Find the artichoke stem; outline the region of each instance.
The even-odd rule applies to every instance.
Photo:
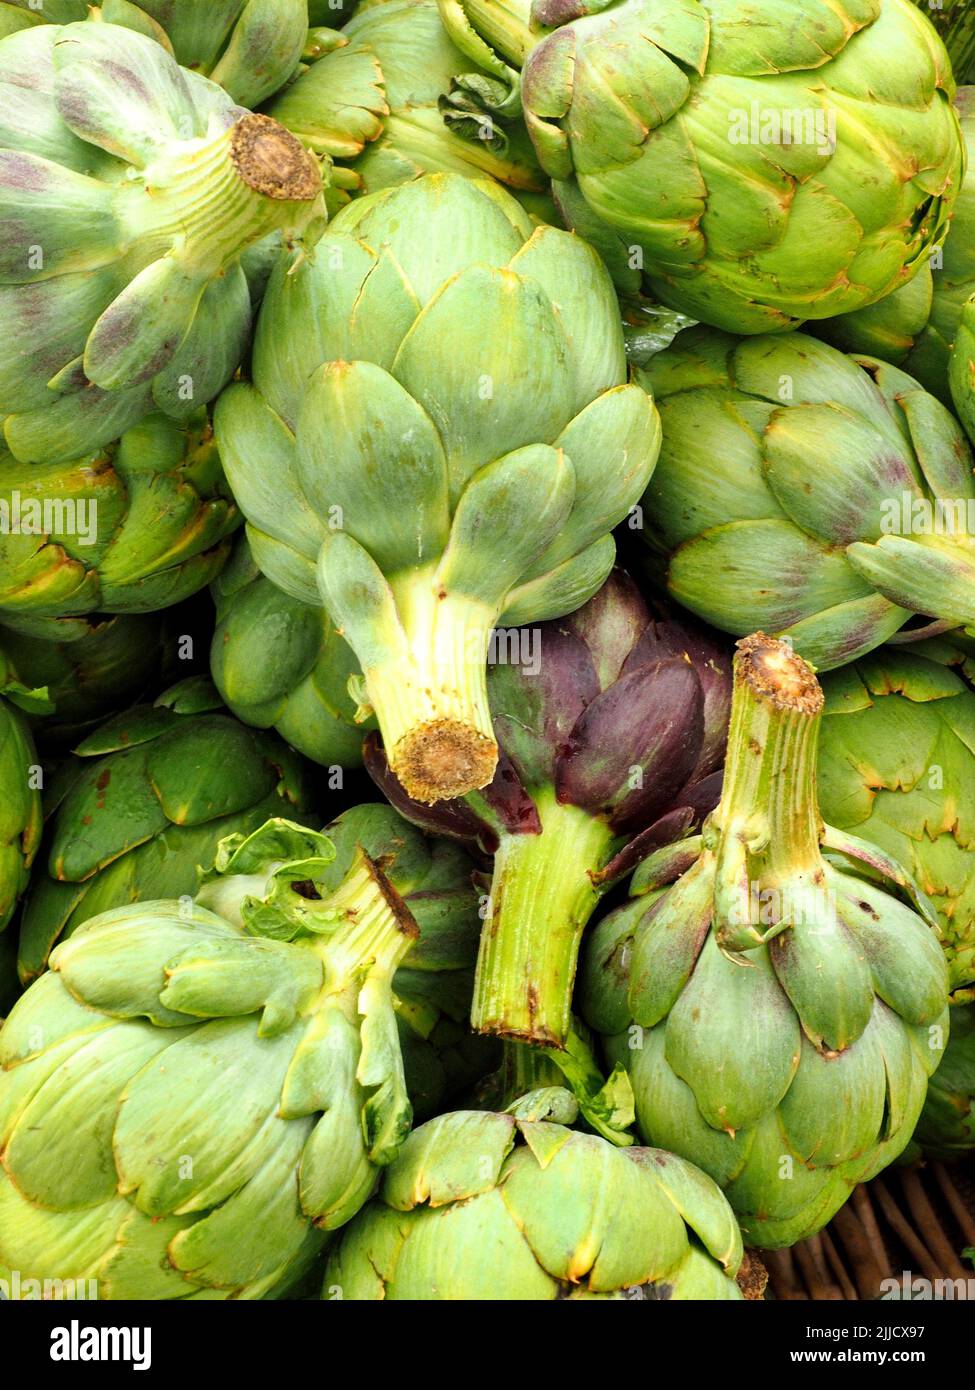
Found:
[[[361,976],[365,968],[374,969],[390,978],[409,951],[419,934],[417,925],[407,906],[377,863],[359,848],[349,871],[338,888],[327,900],[328,909],[343,919],[337,929],[323,937],[321,950],[331,976],[340,988]]]
[[[543,832],[503,836],[495,858],[489,917],[482,931],[472,1013],[474,1029],[525,1042],[564,1048],[570,1027],[571,994],[582,933],[600,897],[591,877],[607,860],[614,838],[608,825],[575,805],[561,805],[549,791],[535,796]]]
[[[298,232],[318,213],[324,223],[321,170],[314,156],[291,133],[270,117],[249,113],[225,131],[174,146],[176,150],[147,166],[142,180],[120,186],[121,215],[130,240],[144,247],[148,261],[173,241],[181,247],[184,258],[202,275],[216,273],[254,242],[280,228]]]
[[[815,767],[823,694],[811,667],[786,643],[758,633],[737,642],[734,689],[722,797],[705,833],[705,846],[715,832],[744,834],[750,855],[760,867],[762,887],[771,887],[821,867],[821,822],[816,794]]]
[[[497,747],[493,734],[486,687],[486,669],[489,642],[496,612],[476,600],[443,591],[424,574],[397,591],[397,607],[407,643],[405,652],[396,651],[381,665],[364,667],[367,693],[377,715],[391,767],[410,796],[425,804],[460,796],[490,783],[497,764]]]

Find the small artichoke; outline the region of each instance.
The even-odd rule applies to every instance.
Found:
[[[212,588],[217,607],[217,622],[211,649],[211,669],[214,683],[231,712],[246,723],[262,728],[274,728],[289,744],[311,760],[326,767],[355,768],[362,765],[362,738],[375,721],[356,722],[357,706],[348,691],[349,679],[359,674],[354,655],[321,607],[312,607],[286,593],[261,574],[244,539]]]
[[[933,657],[951,653],[934,639],[913,649],[881,648],[852,666],[830,674],[823,682],[826,701],[822,724],[818,768],[819,807],[827,823],[873,843],[906,867],[938,909],[954,1003],[975,997],[975,803],[975,694],[959,673]]]
[[[460,1111],[439,1116],[415,1130],[384,1174],[380,1192],[345,1229],[329,1255],[322,1298],[369,1301],[523,1300],[534,1301],[610,1299],[719,1300],[742,1298],[734,1277],[742,1261],[741,1237],[731,1211],[716,1185],[691,1164],[657,1149],[616,1147],[601,1137],[568,1129],[576,1118],[576,1103],[567,1091],[553,1088],[530,1093],[503,1112]]]
[[[206,683],[191,680],[165,693],[153,706],[141,705],[111,721],[79,744],[72,762],[62,767],[45,801],[49,823],[42,864],[34,876],[22,919],[19,967],[25,983],[43,971],[54,944],[97,913],[143,900],[194,893],[201,869],[211,869],[219,842],[233,832],[252,832],[271,816],[308,820],[310,800],[301,761],[275,736],[245,727],[229,716]]]
[[[485,669],[493,627],[548,619],[578,608],[600,586],[614,563],[613,526],[625,516],[648,482],[659,447],[659,423],[650,395],[627,379],[622,332],[611,282],[594,251],[569,233],[533,224],[518,204],[494,182],[434,173],[355,201],[340,212],[309,263],[288,274],[279,262],[265,294],[253,354],[253,385],[238,382],[223,393],[214,415],[218,445],[258,563],[272,581],[304,602],[323,606],[360,661],[362,708],[374,710],[393,769],[411,796],[430,803],[489,784],[496,768],[497,748],[488,710]]]
[[[223,567],[240,515],[225,483],[206,411],[181,425],[159,413],[147,416],[101,452],[69,463],[23,464],[0,446],[0,557],[0,621],[31,636],[60,640],[76,632],[75,618],[94,613],[147,612],[173,605],[207,585]]]
[[[737,1215],[747,1244],[773,1249],[813,1235],[834,1215],[856,1184],[875,1175],[896,1158],[909,1142],[949,1031],[947,970],[933,909],[907,873],[879,848],[822,824],[815,796],[816,747],[823,697],[810,667],[786,645],[758,634],[739,643],[722,800],[704,825],[692,866],[688,846],[657,852],[633,876],[634,901],[606,917],[592,934],[581,974],[581,1012],[590,1026],[607,1037],[609,1058],[629,1070],[641,1136],[699,1165],[720,1184]]]
[[[249,836],[232,836],[222,844],[215,878],[193,900],[140,902],[96,916],[52,954],[51,967],[17,1002],[0,1034],[0,1265],[21,1271],[22,1279],[96,1280],[99,1299],[248,1298],[271,1296],[290,1286],[320,1250],[325,1232],[347,1221],[371,1194],[379,1167],[390,1162],[409,1130],[411,1118],[394,1015],[393,974],[417,935],[416,924],[381,869],[352,842],[337,856],[329,838],[276,819]]]
[[[944,238],[964,167],[964,151],[951,101],[955,88],[947,53],[927,19],[907,0],[749,0],[618,0],[439,0],[447,26],[458,45],[505,90],[484,106],[501,118],[520,102],[539,158],[570,213],[575,196],[628,247],[654,299],[697,319],[740,334],[777,331],[871,304],[910,279]]]
[[[672,346],[652,358],[641,376],[657,399],[665,433],[660,460],[644,497],[644,538],[667,567],[667,585],[676,600],[725,631],[741,636],[759,628],[792,639],[797,651],[822,671],[841,665],[879,646],[919,612],[954,625],[975,623],[975,488],[971,452],[954,417],[910,377],[887,363],[847,355],[803,333],[738,339],[700,326],[679,333]]]
[[[115,24],[83,23],[30,27],[0,40],[0,298],[6,330],[0,349],[0,400],[8,447],[19,461],[65,462],[105,446],[156,409],[179,422],[189,418],[227,383],[247,346],[251,323],[251,300],[240,258],[247,248],[275,232],[313,236],[323,220],[322,175],[316,159],[270,118],[244,112],[219,86],[179,66],[159,43]]]
[[[476,1030],[564,1048],[569,1033],[571,994],[581,936],[603,893],[654,849],[685,836],[717,803],[730,697],[730,671],[726,656],[708,635],[675,621],[655,621],[632,581],[617,569],[593,598],[568,618],[501,635],[488,675],[488,697],[501,754],[495,777],[485,790],[429,807],[408,798],[373,739],[367,743],[367,765],[388,799],[409,819],[433,831],[466,839],[494,857],[487,918],[482,935],[472,1013]]]

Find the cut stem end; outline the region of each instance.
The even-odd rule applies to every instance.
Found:
[[[776,707],[785,710],[792,709],[811,715],[817,714],[822,710],[824,697],[812,667],[794,651],[790,644],[758,632],[739,641],[736,645],[738,654],[736,665],[740,677],[759,695],[772,701]]]
[[[322,187],[321,171],[315,159],[291,132],[268,116],[250,113],[244,116],[233,128],[231,134],[231,159],[242,181],[254,191],[270,199],[284,201],[309,201],[318,197]]]
[[[424,805],[461,796],[485,786],[492,780],[497,765],[498,749],[494,741],[470,726],[455,720],[444,719],[430,722],[411,730],[399,740],[392,752],[391,767],[410,796]]]

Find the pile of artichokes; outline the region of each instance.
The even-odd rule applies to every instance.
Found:
[[[329,4],[298,0],[8,0],[0,8],[0,1291],[6,1297],[124,1300],[736,1300],[763,1297],[761,1254],[815,1236],[862,1183],[894,1164],[964,1159],[975,1144],[975,179],[975,30],[966,7],[891,0],[376,0]]]

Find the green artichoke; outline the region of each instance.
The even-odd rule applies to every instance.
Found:
[[[90,18],[124,26],[162,44],[182,66],[219,83],[239,104],[250,107],[260,104],[296,73],[306,38],[309,20],[307,0],[205,0],[137,0],[104,0],[97,5],[85,0],[42,0],[43,15],[38,15],[37,0],[11,0],[0,9],[23,14],[27,23],[44,21],[61,26]],[[27,26],[10,20],[6,31],[0,13],[0,33]]]
[[[935,251],[910,283],[869,307],[828,320],[817,326],[817,335],[845,351],[869,354],[901,367],[946,405],[953,406],[949,382],[949,364],[967,300],[975,293],[975,92],[975,88],[962,87],[954,98],[966,146],[968,167],[954,207],[949,235],[942,249]]]
[[[975,694],[961,676],[936,660],[909,649],[882,648],[854,665],[833,673],[823,681],[826,702],[820,740],[818,787],[820,810],[828,823],[872,842],[905,866],[932,900],[939,914],[954,1003],[975,997],[975,851]],[[921,643],[924,653],[939,649],[935,643]]]
[[[581,973],[581,1010],[589,1025],[607,1037],[609,1059],[627,1066],[633,1086],[638,1128],[646,1141],[674,1151],[707,1171],[723,1187],[750,1245],[772,1248],[791,1244],[818,1231],[853,1190],[896,1158],[909,1142],[949,1031],[947,971],[933,909],[907,873],[880,849],[821,823],[815,792],[816,744],[823,698],[810,667],[784,643],[758,635],[739,642],[723,795],[694,848],[682,844],[648,859],[633,878],[634,900],[599,923]]]
[[[877,647],[919,612],[955,625],[975,623],[975,482],[970,451],[955,418],[907,374],[871,358],[850,357],[806,334],[768,335],[741,340],[704,327],[681,332],[671,347],[652,358],[640,377],[657,396],[665,440],[658,465],[644,497],[644,537],[667,566],[667,586],[677,600],[721,629],[741,636],[758,628],[791,638],[800,654],[822,671],[844,664]]]
[[[734,1278],[742,1260],[741,1236],[728,1205],[715,1184],[691,1164],[657,1149],[616,1147],[600,1137],[571,1130],[578,1106],[566,1090],[552,1088],[531,1092],[504,1112],[460,1111],[439,1116],[413,1132],[385,1173],[379,1194],[343,1231],[327,1263],[323,1298],[370,1301],[621,1299],[724,1300],[742,1297]]]
[[[230,378],[247,346],[252,302],[239,258],[248,247],[277,231],[315,236],[324,215],[320,166],[292,135],[267,117],[244,113],[219,86],[179,66],[159,43],[117,25],[87,23],[33,26],[0,40],[0,302],[7,331],[0,347],[0,409],[10,450],[19,461],[70,461],[111,442],[154,410],[180,421],[190,419]]]
[[[951,1035],[941,1063],[930,1081],[924,1107],[914,1135],[914,1143],[928,1157],[950,1161],[968,1154],[975,1146],[975,1006],[970,1004],[954,1008],[951,1017]]]
[[[333,769],[361,767],[363,735],[375,723],[356,724],[357,706],[347,689],[350,678],[359,673],[355,657],[322,608],[298,601],[262,575],[254,561],[244,539],[213,587],[218,619],[211,647],[211,672],[221,697],[238,719],[261,728],[274,728],[290,745],[315,762]]]
[[[340,212],[309,263],[288,276],[279,264],[265,294],[255,342],[252,384],[233,384],[219,400],[214,422],[224,467],[246,518],[254,557],[271,580],[304,602],[323,605],[361,662],[363,706],[375,711],[394,772],[413,798],[432,802],[488,784],[498,761],[484,679],[492,628],[554,617],[577,608],[600,587],[614,561],[612,527],[626,515],[648,481],[659,447],[659,422],[650,395],[627,379],[622,333],[610,279],[592,249],[565,231],[533,226],[521,207],[495,183],[436,173],[355,201]]]
[[[211,582],[227,560],[231,534],[241,518],[224,479],[205,410],[181,425],[158,412],[147,417],[102,452],[68,463],[22,464],[0,447],[0,569],[0,621],[29,635],[70,640],[78,624],[63,621],[94,613],[147,612],[175,604]]]
[[[62,768],[45,802],[49,824],[43,865],[34,876],[22,918],[19,969],[26,982],[42,972],[54,944],[95,914],[142,900],[194,893],[201,869],[211,869],[220,840],[234,832],[250,833],[272,816],[309,820],[310,801],[300,760],[275,736],[247,728],[226,714],[207,683],[188,681],[165,693],[154,706],[142,705],[111,721],[77,746],[77,757]]]
[[[267,111],[314,151],[343,162],[343,170],[333,170],[332,184],[347,183],[366,192],[405,182],[424,172],[452,172],[493,177],[517,190],[541,193],[549,182],[537,163],[526,131],[517,125],[509,132],[495,123],[488,129],[475,115],[476,137],[471,139],[445,127],[438,104],[455,79],[469,70],[470,62],[452,42],[442,24],[436,0],[389,0],[357,14],[344,28],[332,47],[267,107]]]
[[[329,1230],[348,1220],[371,1194],[379,1166],[389,1163],[411,1127],[394,1011],[393,974],[417,935],[416,925],[384,873],[351,840],[344,846],[286,821],[273,820],[248,837],[234,835],[222,844],[215,878],[192,900],[142,902],[101,914],[55,950],[49,971],[20,998],[0,1034],[0,1265],[21,1271],[21,1280],[94,1280],[99,1299],[261,1298],[281,1292],[309,1267]]]
[[[951,101],[955,87],[946,51],[929,23],[908,0],[752,0],[744,9],[739,0],[591,0],[567,6],[559,0],[439,0],[453,39],[505,94],[482,96],[486,112],[502,118],[520,103],[538,155],[570,217],[576,199],[585,203],[588,217],[614,230],[656,300],[713,325],[743,334],[776,331],[869,305],[909,280],[943,239],[963,171],[964,151]]]

